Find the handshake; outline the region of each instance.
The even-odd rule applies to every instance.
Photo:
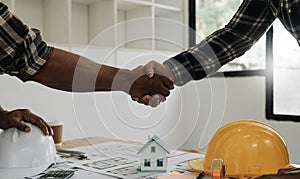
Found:
[[[122,91],[130,95],[133,100],[146,105],[150,105],[151,107],[155,107],[165,100],[166,97],[170,94],[170,90],[174,88],[173,83],[175,80],[174,74],[168,66],[152,61],[144,66],[140,66],[132,70],[123,69],[102,65],[97,66],[97,64],[91,61],[85,59],[79,62],[75,61],[70,64],[66,64],[57,63],[61,60],[51,60],[45,65],[43,69],[34,76],[32,80],[53,88],[67,91],[86,92],[91,92],[94,88],[94,77],[97,76],[96,85],[96,91]],[[30,132],[30,127],[23,122],[29,122],[39,127],[45,135],[53,135],[53,132],[48,124],[41,118],[27,109],[18,109],[11,111],[6,111],[0,107],[0,129],[6,129],[14,127],[25,132]],[[74,66],[79,70],[75,73],[77,77],[75,84],[73,78],[74,70]],[[53,66],[58,73],[53,74]],[[58,66],[62,69],[57,70]],[[72,59],[73,56],[69,57]]]
[[[167,96],[170,94],[170,90],[174,89],[173,83],[175,78],[173,73],[168,66],[159,63],[154,61],[151,61],[144,66],[140,66],[130,71],[126,76],[131,76],[128,80],[124,80],[126,81],[125,85],[123,80],[126,73],[121,71],[117,74],[113,83],[113,88],[118,88],[127,93],[131,96],[132,100],[145,105],[149,105],[152,107],[158,106],[161,102],[165,101]]]

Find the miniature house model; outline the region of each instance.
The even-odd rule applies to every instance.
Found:
[[[138,155],[140,153],[141,171],[155,171],[162,172],[167,171],[167,155],[170,154],[170,150],[166,144],[158,137],[155,134],[153,137],[149,139],[147,143],[138,151]]]

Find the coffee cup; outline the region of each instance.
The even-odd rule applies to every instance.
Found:
[[[63,122],[61,121],[56,121],[58,120],[54,121],[47,122],[48,124],[52,129],[54,133],[53,137],[52,135],[55,145],[57,146],[61,146],[62,144],[63,128]]]

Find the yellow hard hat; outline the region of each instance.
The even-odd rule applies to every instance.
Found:
[[[261,176],[259,175],[277,173],[278,169],[290,167],[290,161],[288,151],[285,143],[283,139],[275,129],[264,123],[251,120],[242,120],[233,122],[223,126],[217,131],[209,143],[204,162],[203,167],[205,173],[210,173],[213,159],[219,159],[223,160],[226,172],[226,177],[233,177],[240,178]]]

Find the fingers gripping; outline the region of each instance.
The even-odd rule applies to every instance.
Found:
[[[14,118],[11,120],[10,119],[11,125],[11,127],[14,127],[18,129],[19,130],[26,132],[30,132],[31,130],[29,126],[22,122],[17,118],[16,117]]]
[[[28,110],[26,111],[24,111],[24,120],[29,122],[37,126],[42,130],[45,135],[49,135],[51,130],[48,126],[45,121],[38,116],[32,113]]]
[[[132,100],[154,107],[158,106],[161,102],[165,100],[165,97],[169,96],[170,92],[170,90],[174,89],[173,81],[170,77],[170,71],[166,66],[155,61],[152,61],[148,63],[143,67],[143,74],[146,74],[144,78],[144,76],[137,79],[134,84],[130,90],[130,95],[132,96]],[[157,96],[153,98],[151,96],[156,95],[154,94],[159,94],[160,97]],[[135,70],[138,71],[141,67],[139,67]],[[137,87],[139,88],[134,88]]]
[[[155,64],[158,62],[152,61],[150,62],[144,66],[144,71],[150,79],[151,78],[154,76],[155,70],[153,69],[155,69],[157,65]]]
[[[10,127],[15,127],[20,130],[27,132],[30,132],[30,127],[24,123],[23,122],[23,121],[32,123],[33,124],[39,127],[45,135],[53,135],[53,131],[50,128],[45,121],[44,121],[39,117],[32,113],[30,110],[26,109],[18,109],[20,110],[15,110],[11,112],[10,113],[8,119],[11,123]]]
[[[166,98],[164,96],[157,94],[156,94],[152,96],[149,102],[149,105],[152,107],[156,107],[162,102],[164,102]]]
[[[163,81],[164,86],[165,86],[169,89],[171,90],[174,89],[174,85],[172,81],[170,79],[164,78]]]

